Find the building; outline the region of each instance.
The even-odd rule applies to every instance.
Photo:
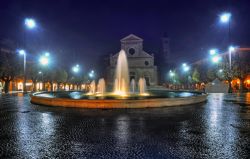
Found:
[[[140,79],[138,78],[144,77],[148,86],[153,86],[158,84],[157,75],[157,66],[155,65],[154,58],[154,54],[145,52],[143,49],[143,39],[135,35],[131,34],[127,36],[120,40],[121,44],[121,49],[123,49],[126,53],[128,61],[129,72],[129,76],[130,80],[135,79],[136,82]],[[108,84],[112,84],[114,80],[116,64],[117,63],[118,53],[115,54],[110,56],[109,60],[109,64],[107,72],[107,76]]]
[[[174,61],[171,60],[170,43],[170,39],[166,33],[165,33],[161,39],[161,49],[160,54],[159,54],[156,56],[158,69],[158,81],[161,85],[162,84],[166,82],[166,75],[170,69],[174,67]]]
[[[168,36],[166,35],[168,34],[164,34],[162,38],[162,49],[164,64],[166,65],[170,65],[171,63],[171,59],[170,55],[171,57],[170,50],[170,40]]]

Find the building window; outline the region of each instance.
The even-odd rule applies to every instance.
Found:
[[[130,48],[129,50],[129,54],[134,55],[135,53],[135,49],[134,48]]]
[[[148,66],[149,64],[149,62],[147,61],[145,61],[145,65]]]

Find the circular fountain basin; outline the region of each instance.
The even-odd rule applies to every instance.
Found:
[[[109,93],[102,95],[104,96],[96,95],[89,95],[83,92],[49,92],[35,93],[30,95],[31,99],[31,103],[42,105],[51,106],[73,107],[86,108],[99,108],[103,109],[112,108],[151,108],[158,107],[177,106],[194,104],[204,102],[207,100],[207,94],[197,92],[163,91],[149,91],[149,95],[144,95],[146,96],[135,94],[131,94],[128,96],[119,96]]]

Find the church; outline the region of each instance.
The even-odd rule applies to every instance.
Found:
[[[157,66],[155,65],[154,58],[154,54],[145,52],[143,49],[143,39],[135,35],[131,34],[127,36],[120,40],[121,44],[121,49],[122,49],[126,52],[127,60],[128,58],[129,75],[130,81],[133,79],[138,82],[139,78],[144,77],[148,86],[153,86],[158,84]],[[109,56],[109,65],[107,71],[107,79],[109,84],[113,83],[115,74],[116,65],[117,63],[118,53]]]

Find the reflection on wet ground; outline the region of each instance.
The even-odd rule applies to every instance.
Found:
[[[0,158],[106,158],[210,158],[249,158],[250,146],[250,107],[246,105],[241,105],[230,102],[231,97],[221,94],[211,94],[207,103],[197,105],[151,109],[122,109],[108,110],[63,108],[61,107],[47,107],[30,104],[28,95],[24,96],[20,95],[0,95]],[[240,98],[249,100],[249,95],[245,95],[246,98]]]

